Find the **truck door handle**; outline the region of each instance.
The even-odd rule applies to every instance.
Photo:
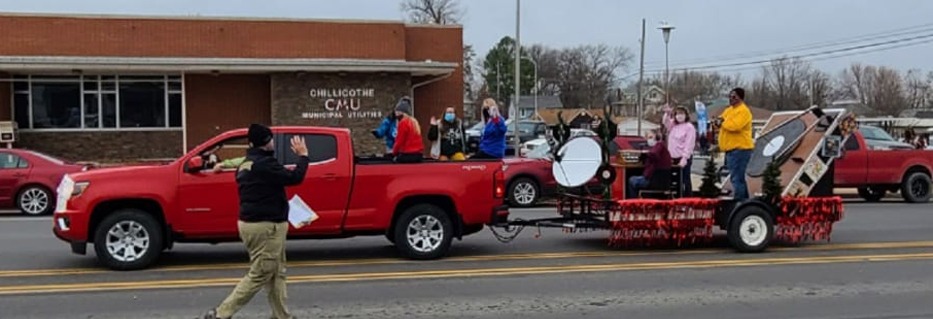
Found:
[[[13,177],[19,178],[24,177],[28,176],[26,175],[28,174],[20,173],[16,173],[12,175],[14,176]]]
[[[322,174],[320,178],[327,180],[328,180],[332,181],[337,179],[337,178],[336,174],[330,173],[328,174]]]

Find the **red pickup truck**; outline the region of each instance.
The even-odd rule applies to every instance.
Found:
[[[504,204],[505,186],[502,160],[473,160],[462,162],[435,162],[430,160],[417,164],[398,164],[382,158],[359,158],[354,156],[350,133],[348,129],[312,127],[274,127],[278,158],[283,165],[293,168],[297,158],[287,147],[287,142],[294,134],[304,136],[311,160],[304,184],[288,188],[289,199],[296,193],[319,215],[319,219],[307,226],[289,231],[289,239],[342,238],[360,235],[383,235],[396,245],[401,254],[412,259],[433,259],[445,255],[453,239],[478,232],[487,224],[507,220],[508,210]],[[112,269],[125,270],[145,268],[155,262],[163,250],[170,249],[175,242],[193,242],[210,243],[237,241],[238,195],[233,168],[214,173],[209,165],[200,165],[203,158],[231,158],[243,156],[247,144],[247,130],[241,129],[224,133],[195,148],[186,155],[167,165],[102,169],[68,175],[60,182],[54,222],[54,235],[70,244],[74,253],[85,254],[87,243],[92,243],[99,261]]]
[[[877,201],[884,197],[887,192],[900,192],[905,201],[913,203],[923,203],[928,202],[931,196],[931,172],[933,172],[933,151],[891,147],[885,143],[866,140],[861,133],[856,132],[845,143],[843,157],[836,161],[834,165],[834,186],[841,188],[858,188],[859,195],[869,201]]]

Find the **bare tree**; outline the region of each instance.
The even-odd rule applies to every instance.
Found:
[[[880,67],[874,72],[872,84],[873,93],[870,97],[868,105],[880,115],[891,116],[899,116],[902,112],[908,108],[907,101],[904,96],[904,90],[901,77],[898,71],[887,67]]]
[[[410,21],[416,23],[439,24],[445,25],[448,24],[457,24],[462,18],[466,11],[461,8],[458,0],[404,0],[400,6],[402,11],[408,15]]]
[[[931,84],[928,79],[923,79],[921,71],[913,69],[908,71],[904,77],[905,97],[909,107],[915,109],[924,108],[929,104],[929,100],[931,93]],[[933,73],[928,76],[933,77]]]
[[[558,84],[560,65],[560,54],[561,52],[539,44],[523,48],[524,55],[535,61],[538,67],[538,85],[537,87],[539,95],[557,95],[561,92]]]
[[[770,65],[764,68],[769,72],[763,72],[763,78],[770,88],[774,90],[773,95],[773,100],[766,102],[770,105],[762,105],[764,108],[770,106],[777,110],[797,109],[809,103],[809,96],[805,90],[807,81],[809,80],[810,68],[809,64],[799,59],[780,58],[772,61]]]
[[[808,91],[810,98],[810,103],[808,104],[822,106],[824,107],[829,104],[833,93],[833,87],[831,78],[824,72],[818,70],[814,70],[809,74],[808,85]]]
[[[587,45],[561,50],[557,82],[563,105],[570,107],[594,107],[603,106],[606,97],[610,90],[618,84],[617,74],[632,60],[632,55],[627,49],[620,47],[612,47],[602,44],[598,45]]]
[[[874,82],[873,78],[876,72],[875,68],[871,66],[864,66],[858,63],[854,63],[841,73],[838,87],[841,96],[844,98],[857,100],[864,105],[868,105],[874,92],[873,86]]]

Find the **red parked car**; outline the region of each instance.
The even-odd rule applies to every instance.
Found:
[[[4,209],[17,208],[25,215],[42,215],[49,214],[55,209],[56,188],[65,174],[86,171],[88,166],[69,163],[35,151],[16,149],[0,149],[0,208]]]
[[[531,207],[537,204],[542,198],[554,196],[557,190],[557,184],[552,174],[552,160],[549,155],[549,147],[545,146],[538,147],[523,156],[503,159],[506,165],[505,174],[507,189],[506,200],[511,207]],[[614,139],[609,148],[610,154],[617,154],[619,150],[635,150],[647,148],[647,141],[641,136],[619,136]],[[597,193],[602,192],[602,186],[595,178],[582,190]]]

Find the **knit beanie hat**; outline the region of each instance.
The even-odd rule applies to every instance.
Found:
[[[251,124],[248,130],[248,140],[250,144],[254,147],[259,147],[264,146],[272,140],[273,136],[271,129],[263,125],[253,123],[255,124]]]
[[[412,107],[410,99],[407,97],[402,97],[398,102],[396,106],[395,110],[410,115],[408,116],[412,115]]]

